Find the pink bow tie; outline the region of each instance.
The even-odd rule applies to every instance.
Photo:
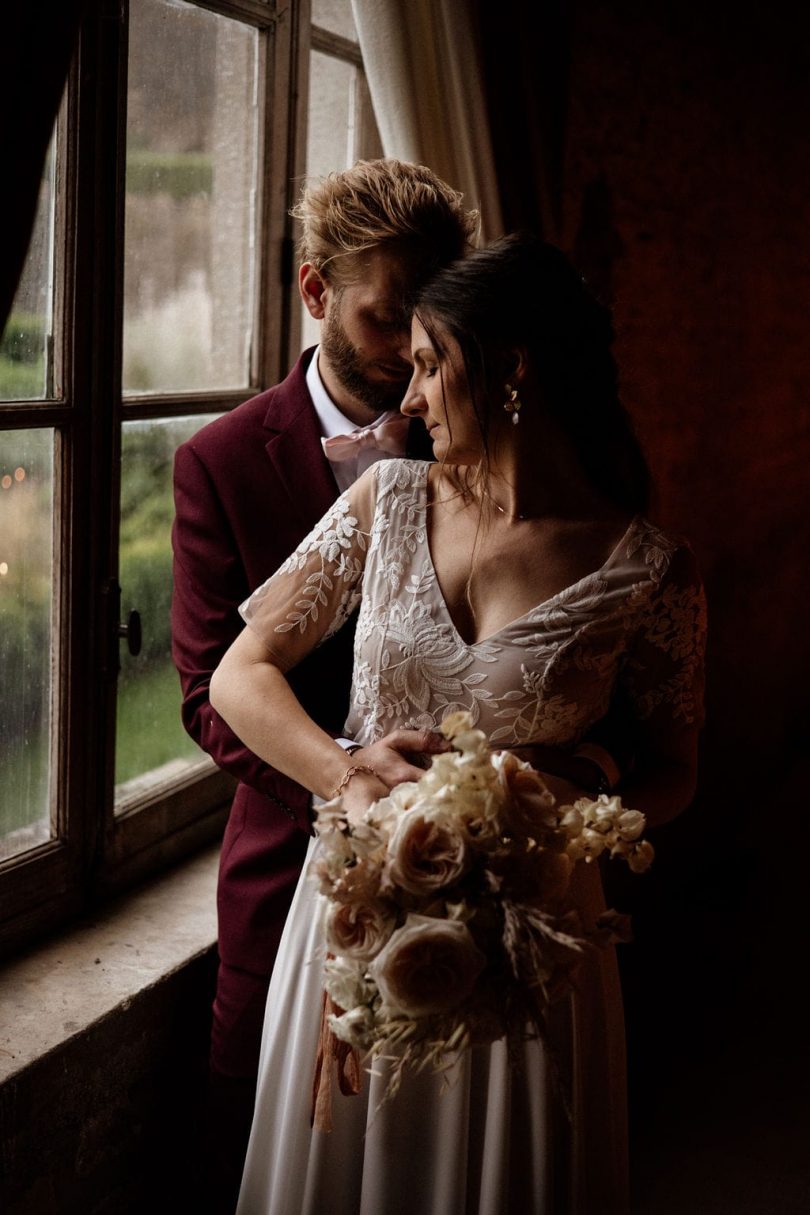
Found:
[[[409,420],[398,412],[390,411],[383,414],[373,426],[329,438],[322,438],[321,442],[327,458],[332,462],[342,462],[356,457],[363,451],[371,451],[376,450],[393,456],[405,454]]]

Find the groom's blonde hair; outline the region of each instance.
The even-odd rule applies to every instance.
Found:
[[[354,255],[382,245],[393,245],[411,252],[422,276],[465,255],[471,249],[478,226],[478,212],[464,208],[462,195],[446,184],[430,168],[393,159],[361,160],[347,170],[331,173],[316,183],[306,187],[291,214],[301,222],[303,230],[299,245],[300,261],[310,263],[338,285],[350,280],[357,264]]]

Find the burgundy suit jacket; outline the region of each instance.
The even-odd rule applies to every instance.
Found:
[[[182,683],[184,724],[191,737],[222,767],[240,779],[222,844],[218,897],[220,958],[227,964],[258,974],[269,974],[310,835],[310,797],[307,791],[263,762],[243,745],[209,704],[209,680],[222,655],[244,626],[237,606],[282,563],[333,503],[339,491],[322,449],[318,421],[304,378],[312,352],[307,350],[285,380],[208,425],[178,449],[175,460],[174,587],[172,609],[173,655]],[[308,713],[327,731],[339,735],[347,714],[352,662],[353,627],[351,622],[288,674],[293,689]]]

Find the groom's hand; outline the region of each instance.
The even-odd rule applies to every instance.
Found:
[[[351,758],[354,763],[368,765],[389,789],[403,782],[418,780],[423,774],[426,760],[432,755],[450,750],[452,746],[444,736],[434,731],[398,729],[372,744],[353,751]]]
[[[531,764],[540,774],[560,805],[569,805],[581,798],[594,798],[598,795],[597,780],[600,769],[591,761],[539,743],[508,748],[521,759]]]

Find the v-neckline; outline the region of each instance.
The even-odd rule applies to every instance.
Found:
[[[461,634],[453,618],[442,589],[431,551],[428,529],[427,509],[428,505],[428,488],[430,463],[427,463],[422,483],[422,509],[424,541],[427,562],[435,584],[437,596],[449,624],[459,644],[469,651],[485,645],[495,644],[498,639],[541,609],[546,609],[562,597],[569,594],[588,581],[598,578],[612,563],[638,524],[640,517],[637,513],[632,517],[627,527],[601,566],[578,579],[516,617],[488,636],[469,642]]]

